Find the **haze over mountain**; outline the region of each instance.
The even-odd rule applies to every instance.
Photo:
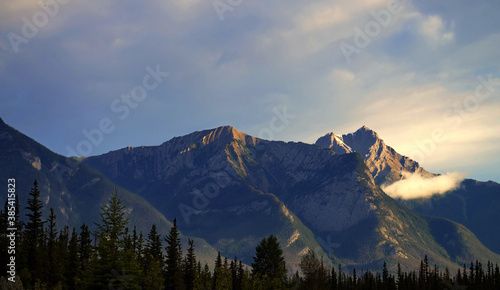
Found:
[[[159,146],[131,147],[88,158],[83,162],[100,171],[117,184],[144,197],[169,219],[177,217],[181,220],[180,227],[188,234],[202,237],[227,256],[236,255],[246,263],[251,262],[250,250],[261,237],[274,233],[285,248],[289,268],[294,269],[299,256],[309,249],[326,251],[332,262],[365,269],[380,267],[384,260],[401,262],[405,268],[415,268],[426,253],[438,265],[454,268],[471,259],[489,259],[497,261],[500,257],[486,248],[463,226],[450,221],[421,215],[406,208],[385,194],[377,185],[372,175],[375,168],[380,181],[392,178],[397,174],[375,157],[371,171],[358,153],[337,154],[328,148],[301,143],[262,140],[245,134],[229,126],[200,131],[172,139]],[[397,155],[393,150],[383,158],[400,162],[403,168],[432,176],[413,161],[404,158],[390,159]],[[361,134],[371,134],[364,144],[376,144],[378,150],[389,150],[374,134],[364,128]],[[348,147],[360,148],[354,143]]]

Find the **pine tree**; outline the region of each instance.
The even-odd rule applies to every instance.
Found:
[[[44,270],[42,267],[44,259],[44,248],[43,250],[45,236],[44,231],[44,225],[45,221],[42,220],[42,214],[43,204],[40,198],[40,192],[38,189],[38,183],[35,179],[34,185],[29,194],[28,205],[26,208],[29,211],[25,214],[28,218],[28,222],[26,225],[26,236],[24,240],[24,248],[27,255],[27,266],[29,270],[30,278],[33,284],[43,279]]]
[[[402,276],[401,266],[399,262],[398,261],[397,268],[397,283],[398,287],[401,287],[402,289],[402,284],[404,283],[400,283],[403,281],[401,281],[402,277],[401,274]]]
[[[236,290],[239,290],[243,288],[244,270],[242,262],[243,261],[239,261],[237,266],[237,270],[236,280],[237,278],[236,286]]]
[[[92,244],[91,233],[87,225],[83,224],[80,229],[81,229],[80,236],[78,241],[78,245],[79,267],[81,271],[81,272],[85,272],[87,269],[90,262],[90,260],[92,253]]]
[[[382,278],[383,282],[387,284],[389,279],[389,275],[386,262],[384,261],[383,267]]]
[[[226,257],[224,264],[218,268],[217,272],[218,274],[217,275],[216,286],[214,287],[216,290],[220,290],[231,289],[232,285],[232,277],[231,272],[228,266],[227,259]]]
[[[144,279],[144,289],[161,289],[164,285],[164,279],[162,271],[164,260],[162,249],[161,235],[158,234],[156,224],[153,224],[149,233],[145,244],[143,261]],[[142,231],[137,239],[136,231],[134,227],[134,239],[136,256],[140,257],[142,252]]]
[[[158,234],[156,224],[153,224],[147,238],[145,246],[145,257],[149,258],[148,259],[148,262],[157,261],[159,262],[161,267],[163,267],[163,262],[164,258],[162,250],[161,234]],[[138,252],[140,251],[140,247],[136,247],[136,251]],[[139,244],[139,241],[136,243]]]
[[[217,284],[217,280],[218,274],[222,265],[222,261],[220,252],[219,251],[215,262],[213,278],[212,287],[215,288],[216,288]]]
[[[464,262],[463,267],[463,273],[462,271],[463,279],[463,285],[469,285],[469,283],[466,269],[466,265]]]
[[[180,234],[176,223],[176,219],[174,219],[173,227],[171,229],[168,236],[165,239],[167,243],[166,250],[166,275],[165,280],[167,289],[177,289],[184,288],[183,282],[182,259],[182,250],[179,236]]]
[[[135,251],[137,257],[142,257],[144,253],[144,240],[142,231],[141,231],[138,238]],[[165,265],[164,264],[163,258],[164,256],[162,252],[163,257],[162,258],[161,265]],[[161,245],[161,242],[160,243]]]
[[[197,273],[196,268],[196,258],[194,248],[194,241],[190,239],[188,239],[188,244],[189,246],[187,254],[184,263],[184,282],[186,289],[190,290],[194,289],[194,282],[196,278]]]
[[[77,281],[78,277],[80,273],[79,263],[78,250],[78,235],[75,228],[73,228],[70,240],[68,246],[68,255],[66,263],[65,262],[66,267],[65,271],[66,281],[66,285],[68,289],[76,289]]]
[[[284,257],[283,252],[277,239],[274,235],[270,235],[267,239],[263,238],[260,243],[256,248],[256,255],[253,259],[254,261],[252,264],[252,275],[264,277],[265,274],[269,277],[270,281],[276,280],[279,285],[276,287],[281,287],[285,284],[286,274],[286,269]]]
[[[335,267],[332,267],[331,274],[331,280],[330,285],[332,290],[334,290],[338,289],[337,278],[336,272],[335,271]]]
[[[324,289],[328,287],[328,272],[323,263],[323,260],[318,260],[313,251],[309,250],[307,254],[302,258],[300,263],[300,267],[304,276],[304,283],[308,289]]]
[[[202,271],[201,272],[199,281],[196,286],[196,289],[212,289],[212,279],[210,271],[208,264],[205,264],[205,265]]]
[[[51,269],[47,273],[47,283],[50,288],[55,288],[57,284],[61,282],[63,278],[62,267],[62,262],[59,255],[60,245],[57,240],[56,217],[53,207],[51,207],[48,221],[47,236],[47,256],[46,269]]]
[[[148,235],[148,236],[144,250],[144,262],[143,266],[144,272],[144,289],[163,289],[164,283],[163,271],[164,257],[162,250],[162,244],[160,236],[157,232],[156,226],[154,223]],[[142,234],[141,232],[137,241],[136,250],[136,255],[140,256],[142,251]]]
[[[97,229],[95,234],[98,242],[96,247],[98,259],[94,265],[91,287],[96,288],[120,287],[126,289],[138,289],[140,270],[131,248],[127,248],[127,237],[125,236],[128,219],[126,216],[126,208],[118,197],[116,190],[109,200],[108,204],[101,206],[100,215],[101,219],[100,223],[96,223]]]

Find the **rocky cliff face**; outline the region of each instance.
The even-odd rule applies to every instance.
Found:
[[[363,158],[377,184],[380,185],[393,182],[404,178],[404,173],[416,173],[426,177],[434,176],[434,174],[428,172],[424,169],[415,161],[398,153],[391,147],[385,144],[384,142],[375,131],[363,126],[355,132],[340,136],[330,133],[318,139],[315,144],[326,148],[330,148],[340,154],[352,152],[358,152]]]
[[[340,262],[351,266],[378,269],[385,260],[399,261],[408,268],[416,267],[424,254],[428,254],[433,262],[454,268],[463,258],[447,255],[447,244],[437,240],[431,230],[434,220],[429,220],[405,208],[383,193],[376,184],[372,174],[376,170],[375,178],[381,178],[386,170],[381,159],[391,158],[398,161],[402,168],[411,169],[411,165],[404,165],[405,159],[393,152],[372,132],[365,128],[351,136],[345,135],[340,140],[331,134],[329,139],[338,141],[337,145],[370,156],[370,152],[388,150],[372,160],[377,166],[368,167],[359,153],[336,154],[333,149],[293,142],[267,141],[252,137],[227,126],[177,137],[157,147],[127,148],[99,156],[87,158],[86,163],[102,172],[118,184],[144,197],[170,219],[177,217],[181,228],[188,234],[202,237],[227,256],[236,256],[247,263],[251,262],[254,248],[260,239],[272,233],[277,235],[284,249],[290,269],[296,269],[301,256],[311,249],[335,263]],[[448,226],[447,233],[457,235],[455,226]],[[464,249],[475,247],[470,241],[459,246]],[[483,256],[494,255],[479,245]]]

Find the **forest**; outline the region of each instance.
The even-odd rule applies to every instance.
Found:
[[[263,238],[257,246],[251,267],[245,265],[235,257],[231,260],[218,254],[214,265],[202,264],[197,260],[194,241],[187,239],[188,249],[183,251],[180,237],[180,233],[175,220],[169,233],[163,238],[154,223],[146,236],[135,228],[129,229],[126,207],[119,198],[116,190],[108,202],[100,207],[100,220],[95,222],[96,231],[91,231],[89,225],[82,225],[79,229],[66,227],[58,231],[56,215],[51,207],[49,217],[44,218],[42,213],[43,207],[36,179],[30,192],[26,210],[26,222],[21,222],[18,198],[13,202],[6,201],[4,209],[0,211],[0,262],[1,268],[0,289],[211,289],[420,289],[500,289],[500,266],[487,261],[484,266],[479,260],[464,266],[455,273],[429,264],[427,256],[423,257],[419,268],[409,272],[403,271],[398,263],[398,273],[390,273],[385,262],[380,272],[361,271],[344,271],[341,266],[330,268],[324,265],[322,257],[317,257],[312,250],[301,258],[300,270],[290,276],[287,271],[283,252],[275,235]],[[11,228],[16,228],[15,247],[8,250],[11,243]],[[16,256],[14,270],[11,274],[12,256]],[[8,221],[15,221],[14,225]]]

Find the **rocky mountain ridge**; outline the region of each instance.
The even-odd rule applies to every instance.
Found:
[[[332,132],[326,134],[318,139],[315,143],[316,145],[331,149],[340,154],[357,152],[362,156],[372,175],[378,185],[389,184],[404,178],[405,173],[416,173],[424,177],[431,177],[435,175],[420,167],[418,162],[400,154],[390,146],[386,145],[376,132],[363,125],[357,132],[341,135],[336,135]]]
[[[227,126],[196,132],[181,137],[177,137],[158,146],[127,148],[88,158],[84,162],[103,173],[116,183],[142,196],[157,207],[168,218],[183,216],[185,220],[179,224],[189,234],[202,237],[227,256],[236,255],[247,263],[252,259],[245,249],[253,247],[257,240],[272,233],[277,235],[282,245],[291,245],[285,251],[292,269],[297,268],[298,258],[309,249],[318,249],[334,263],[339,262],[352,267],[380,267],[383,260],[399,261],[407,268],[416,267],[425,253],[436,263],[453,268],[471,256],[498,259],[495,255],[482,246],[466,228],[452,222],[420,215],[406,208],[386,195],[377,185],[369,169],[359,153],[336,154],[334,150],[302,143],[261,140]],[[364,140],[384,149],[384,143],[368,136]],[[358,145],[347,137],[347,146],[358,149]],[[442,227],[447,236],[442,238],[438,229]],[[455,243],[456,249],[450,249],[450,243]],[[471,254],[455,255],[453,251]],[[458,238],[459,242],[452,241],[451,237]]]

